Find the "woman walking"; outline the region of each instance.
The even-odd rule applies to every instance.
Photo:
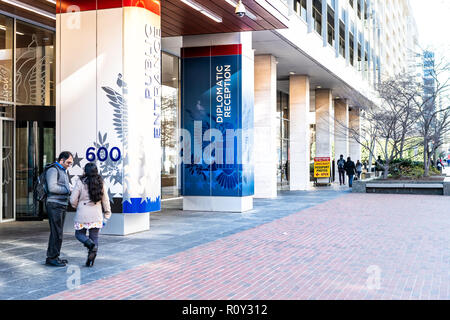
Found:
[[[111,212],[108,194],[102,178],[98,173],[98,169],[95,163],[89,163],[85,165],[84,174],[77,182],[73,190],[70,200],[71,206],[77,210],[74,219],[75,236],[88,250],[88,257],[86,263],[86,267],[93,267],[98,248],[98,238],[100,230],[111,216]],[[85,235],[89,230],[89,236]]]
[[[361,162],[358,159],[357,162],[355,166],[356,166],[356,172],[357,180],[360,180],[361,179],[361,175],[363,170],[363,166]]]

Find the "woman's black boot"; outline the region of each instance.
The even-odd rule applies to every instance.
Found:
[[[95,264],[94,263],[97,253],[98,248],[96,247],[95,247],[90,250],[89,251],[87,260],[86,265],[87,267],[91,267]]]

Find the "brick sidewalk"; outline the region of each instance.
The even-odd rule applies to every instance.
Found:
[[[384,195],[372,194],[350,194],[257,227],[225,237],[123,272],[113,276],[86,284],[77,289],[63,292],[50,296],[45,299],[255,299],[450,299],[450,265],[450,201],[448,197],[435,196]],[[376,284],[378,271],[380,289],[369,289],[367,283]]]

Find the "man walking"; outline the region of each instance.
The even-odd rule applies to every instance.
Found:
[[[60,154],[56,163],[46,171],[47,188],[48,192],[46,201],[46,205],[50,227],[50,233],[47,254],[46,264],[51,266],[64,267],[68,262],[67,260],[59,258],[63,237],[63,228],[70,195],[70,185],[67,170],[73,163],[73,155],[69,152],[65,151]]]
[[[339,179],[340,185],[345,185],[345,163],[346,163],[344,159],[343,155],[340,155],[340,159],[337,162],[338,169],[339,175]]]
[[[345,170],[348,176],[349,180],[349,187],[352,188],[352,187],[354,176],[356,172],[356,168],[355,163],[350,159],[352,158],[348,157],[345,166]]]

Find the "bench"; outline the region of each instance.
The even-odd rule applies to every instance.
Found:
[[[367,183],[366,186],[368,188],[406,188],[427,189],[443,189],[444,185],[443,184],[435,183],[422,183],[424,184],[416,183],[418,184],[410,183]]]

